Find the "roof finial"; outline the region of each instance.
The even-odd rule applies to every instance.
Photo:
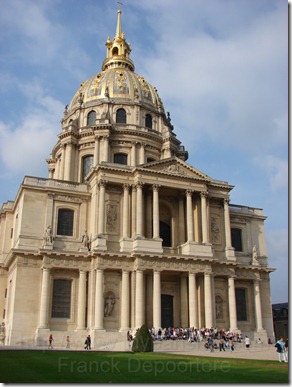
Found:
[[[118,10],[118,16],[116,30],[116,37],[121,37],[122,33],[122,29],[121,16],[122,11],[120,10]],[[120,4],[123,4],[119,2],[117,2]]]

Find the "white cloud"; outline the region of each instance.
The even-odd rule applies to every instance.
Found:
[[[27,101],[27,111],[22,113],[22,117],[18,117],[18,124],[0,122],[0,156],[6,169],[14,173],[33,174],[37,174],[42,173],[45,169],[46,164],[45,159],[49,157],[52,148],[55,144],[57,140],[56,136],[60,129],[60,120],[64,107],[61,102],[44,93],[40,84],[36,82],[29,84],[25,84],[19,85],[20,89],[26,95]]]
[[[263,172],[268,176],[270,186],[273,193],[278,192],[282,190],[288,190],[288,162],[275,156],[271,155],[260,155],[254,159],[254,164],[259,167],[260,167]]]

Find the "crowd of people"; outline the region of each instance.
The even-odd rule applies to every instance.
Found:
[[[172,327],[156,329],[153,327],[149,330],[154,341],[157,340],[187,340],[190,342],[200,342],[204,340],[208,341],[209,337],[210,338],[218,340],[222,339],[227,341],[231,339],[234,341],[241,342],[243,338],[242,339],[242,334],[237,333],[233,333],[222,328],[218,328],[214,327],[210,328],[203,328],[205,327],[199,329],[195,328],[184,328]]]

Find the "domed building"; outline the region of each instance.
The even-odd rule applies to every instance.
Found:
[[[79,349],[88,333],[92,338],[92,347],[97,348],[111,341],[125,341],[125,332],[138,328],[145,322],[149,328],[185,327],[198,328],[218,327],[266,340],[274,338],[269,276],[273,269],[268,266],[264,225],[265,218],[261,209],[231,204],[229,198],[233,186],[224,181],[216,180],[187,163],[188,153],[176,136],[170,119],[154,86],[135,72],[134,64],[130,58],[131,49],[122,31],[121,10],[118,13],[115,38],[106,41],[106,57],[98,74],[83,82],[65,109],[61,122],[61,131],[48,161],[49,178],[25,177],[14,200],[3,204],[0,214],[0,306],[2,317],[3,343],[7,345],[45,345],[51,332],[57,346],[64,347],[67,334]]]

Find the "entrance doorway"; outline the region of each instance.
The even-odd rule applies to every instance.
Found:
[[[161,320],[162,328],[174,327],[173,326],[173,296],[171,295],[162,294],[161,297]]]

